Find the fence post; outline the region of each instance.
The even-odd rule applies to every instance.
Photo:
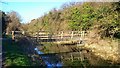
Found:
[[[63,59],[63,58],[62,54],[60,58]]]
[[[14,33],[16,32],[12,31],[12,40],[15,40],[15,34]]]
[[[39,42],[39,32],[37,32],[37,42]]]
[[[36,32],[36,42],[38,42],[38,32]]]
[[[84,59],[83,53],[81,51],[80,54],[80,58],[82,62]]]
[[[22,31],[22,34],[25,35],[25,31]]]
[[[85,31],[83,31],[83,39],[85,35]]]
[[[71,37],[72,40],[73,36],[74,32],[72,30]]]
[[[63,39],[63,31],[61,31],[61,39]]]
[[[82,31],[80,31],[80,36],[82,39]]]
[[[73,56],[71,52],[71,57],[73,63]]]

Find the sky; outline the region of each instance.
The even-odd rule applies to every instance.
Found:
[[[0,3],[0,6],[1,6],[3,7],[0,7],[0,9],[1,10],[7,13],[8,12],[12,11],[16,11],[21,17],[22,20],[21,23],[27,23],[31,21],[32,19],[36,19],[36,18],[40,17],[46,13],[47,13],[54,8],[55,8],[59,9],[63,4],[67,2],[71,2],[71,0],[41,0],[43,1],[39,0],[31,0],[27,1],[29,0],[23,0],[25,1],[21,0],[22,1],[14,0],[4,0],[0,2],[4,2],[5,3]]]
[[[30,20],[37,18],[43,15],[45,14],[43,13],[46,13],[54,8],[60,8],[60,6],[64,3],[60,2],[53,3],[51,2],[7,2],[7,4],[2,4],[2,10],[6,12],[14,11],[18,12],[22,19],[22,22],[25,23],[30,22]]]
[[[21,17],[22,21],[21,23],[27,23],[31,21],[32,19],[36,19],[36,18],[40,17],[46,13],[47,13],[54,8],[55,8],[59,9],[64,3],[73,2],[71,1],[78,2],[82,2],[86,0],[0,0],[0,2],[4,2],[5,3],[0,3],[0,6],[1,6],[3,7],[0,7],[0,9],[1,10],[5,12],[15,11],[18,12]]]

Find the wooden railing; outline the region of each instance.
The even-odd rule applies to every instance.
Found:
[[[82,61],[87,59],[84,59],[88,57],[86,55],[85,57],[85,52],[87,52],[85,49],[84,51],[74,52],[67,52],[55,53],[41,54],[39,55],[42,56],[49,56],[50,57],[54,55],[55,57],[57,54],[58,58],[60,58],[62,60],[68,60],[75,61],[73,60],[78,60]]]
[[[87,34],[87,32],[83,31],[70,31],[66,32],[62,31],[55,33],[50,32],[46,31],[41,31],[34,33],[30,34],[31,33],[30,32],[20,31],[12,31],[12,39],[15,39],[16,35],[19,34],[26,36],[28,36],[25,34],[28,34],[32,35],[30,36],[38,39],[57,39],[66,40],[70,39],[68,40],[73,40],[80,39],[80,38],[84,39]]]

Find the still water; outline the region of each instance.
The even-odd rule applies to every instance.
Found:
[[[47,66],[47,68],[51,68],[55,67],[60,68],[64,65],[60,62],[62,61],[57,60],[56,62],[51,62],[53,61],[55,61],[51,59],[55,57],[53,56],[45,55],[47,56],[41,56],[42,60],[44,61]],[[35,51],[40,55],[41,54],[45,54],[37,49],[39,48],[34,48]],[[56,58],[57,58],[57,57],[56,56]]]

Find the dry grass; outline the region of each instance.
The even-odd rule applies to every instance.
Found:
[[[101,39],[99,35],[98,33],[97,35],[97,31],[91,31],[90,35],[89,33],[89,38],[86,45],[85,46],[86,48],[90,48],[94,54],[104,59],[105,60],[111,60],[109,61],[120,63],[120,58],[119,60],[120,56],[119,52],[119,48],[120,44],[119,46],[118,43],[119,41],[112,39],[107,38]]]

